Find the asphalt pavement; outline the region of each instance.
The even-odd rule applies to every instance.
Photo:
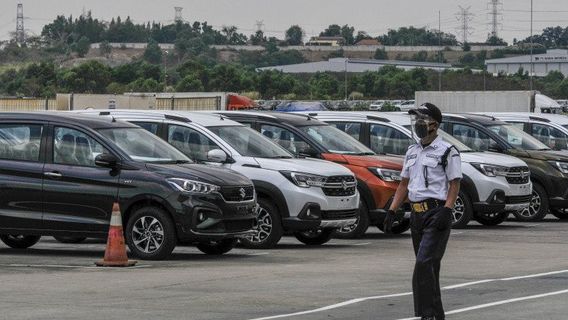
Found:
[[[414,261],[409,232],[402,235],[385,235],[373,226],[364,238],[355,240],[334,240],[320,247],[306,247],[292,237],[285,237],[275,250],[251,250],[238,248],[223,256],[206,256],[193,247],[177,247],[169,261],[140,261],[136,267],[127,269],[96,268],[93,263],[104,254],[104,241],[89,239],[83,244],[62,244],[47,236],[32,248],[20,251],[0,245],[0,319],[197,319],[201,320],[234,319],[242,320],[261,319],[382,319],[389,320],[412,319],[411,277]],[[442,267],[443,301],[449,319],[545,319],[566,320],[568,312],[568,223],[550,218],[540,223],[521,223],[510,220],[497,227],[486,227],[473,223],[464,230],[453,230]]]

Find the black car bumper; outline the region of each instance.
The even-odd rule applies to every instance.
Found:
[[[549,204],[551,208],[568,208],[568,179],[563,176],[562,177],[558,176],[553,176],[555,177],[551,177],[551,189],[547,190],[549,197]]]
[[[504,190],[494,190],[486,200],[484,201],[475,202],[472,204],[474,212],[479,214],[496,213],[502,212],[506,206],[506,198]]]
[[[212,241],[230,238],[241,238],[246,236],[252,232],[256,223],[256,201],[232,202],[226,202],[223,198],[218,195],[210,194],[211,195],[188,196],[181,195],[178,199],[179,205],[177,215],[176,224],[178,227],[178,238],[184,242],[191,241]]]

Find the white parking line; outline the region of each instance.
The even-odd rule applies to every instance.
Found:
[[[46,265],[38,264],[0,264],[0,267],[18,267],[23,268],[21,267],[36,268],[72,268],[89,269],[110,270],[111,268],[106,268],[94,266],[70,265],[54,265],[44,264]],[[139,268],[143,268],[150,267],[150,265],[136,265],[138,266],[127,267],[129,268],[124,268],[124,270],[128,269]],[[114,270],[123,269],[121,268],[112,268]]]
[[[448,315],[455,314],[475,310],[501,305],[511,303],[528,300],[536,299],[541,298],[568,293],[568,289],[564,290],[546,293],[535,295],[516,298],[498,301],[490,303],[473,306],[455,310],[449,311],[444,314]],[[399,320],[417,320],[421,319],[417,317],[408,318],[398,319]]]
[[[267,252],[257,252],[259,253],[254,253],[246,254],[249,256],[257,256],[268,255],[271,253]]]
[[[387,295],[366,297],[358,298],[349,300],[335,304],[315,309],[292,313],[258,318],[250,319],[251,320],[266,320],[283,318],[304,315],[325,311],[342,307],[366,301],[383,299],[406,296],[412,295],[412,292],[407,292],[403,293],[393,294]],[[566,270],[562,270],[544,273],[533,274],[515,277],[496,279],[486,279],[443,287],[442,289],[446,290],[465,287],[485,283],[499,281],[508,281],[540,277],[557,274],[568,273],[568,269]],[[531,299],[535,299],[544,295],[537,295],[535,296],[531,296],[494,302],[493,304],[495,305]],[[469,311],[469,308],[485,308],[489,306],[489,304],[483,305],[450,311],[455,313]],[[556,291],[558,292],[545,293],[544,296],[561,294],[568,292],[568,290]],[[416,319],[420,319],[418,318],[408,318],[403,320]]]
[[[352,245],[354,246],[363,246],[371,244],[370,242],[366,242],[364,243],[358,243]]]

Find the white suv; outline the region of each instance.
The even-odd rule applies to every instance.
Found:
[[[454,228],[465,227],[472,217],[484,225],[495,225],[504,221],[510,211],[515,211],[528,208],[530,203],[532,186],[529,178],[529,171],[525,162],[515,157],[489,152],[474,152],[464,144],[440,130],[439,134],[450,143],[456,146],[461,154],[463,175],[462,186],[454,211]],[[342,130],[348,129],[352,131],[357,128],[359,140],[363,142],[375,152],[381,154],[404,155],[408,147],[416,141],[410,130],[410,118],[407,114],[399,113],[341,112],[319,112],[310,114],[322,121],[329,123]]]
[[[259,207],[257,233],[241,241],[246,246],[252,248],[270,248],[276,245],[285,232],[293,232],[298,240],[308,245],[320,245],[329,241],[334,230],[354,224],[358,215],[359,199],[356,180],[352,172],[341,165],[322,160],[310,159],[295,159],[289,152],[262,135],[246,126],[215,114],[175,111],[166,111],[88,110],[81,113],[109,116],[136,124],[161,137],[195,161],[218,165],[235,170],[252,180],[256,188]]]

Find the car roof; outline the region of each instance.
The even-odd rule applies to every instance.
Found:
[[[28,112],[24,113],[14,112],[9,112],[5,113],[2,113],[2,119],[26,120],[61,122],[68,122],[71,124],[76,124],[94,129],[115,128],[135,128],[138,126],[123,121],[119,121],[113,118],[104,118],[68,112]]]
[[[186,111],[158,110],[139,110],[117,109],[96,110],[83,110],[78,113],[85,113],[93,115],[108,116],[114,115],[121,118],[128,118],[132,119],[134,118],[142,120],[169,120],[188,123],[193,122],[205,126],[224,126],[228,125],[235,126],[242,126],[242,124],[213,113],[204,112]]]
[[[248,111],[216,111],[215,113],[223,114],[229,117],[235,117],[252,119],[256,119],[280,123],[285,123],[294,126],[321,125],[327,125],[327,124],[312,117],[308,114],[304,114],[284,112],[264,111],[260,112]]]
[[[506,122],[499,120],[495,117],[490,116],[486,115],[474,114],[469,113],[467,114],[463,114],[443,113],[443,119],[447,119],[449,118],[455,120],[463,120],[467,122],[475,123],[483,126],[490,125],[500,125],[507,124]]]
[[[370,112],[360,111],[319,111],[315,112],[295,112],[295,113],[307,115],[320,119],[324,119],[329,120],[329,119],[346,120],[356,120],[361,121],[372,120],[384,122],[393,122],[387,117],[383,117],[384,113],[380,112],[376,112],[368,111]]]

